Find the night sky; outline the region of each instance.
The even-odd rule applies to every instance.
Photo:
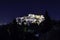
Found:
[[[32,12],[32,10],[37,10],[35,9],[41,10],[39,9],[48,10],[49,15],[52,19],[56,20],[60,20],[60,1],[56,0],[35,0],[37,1],[33,0],[23,0],[21,1],[0,1],[0,24],[3,23],[9,23],[10,22],[15,18],[19,16],[22,16],[28,14],[28,12]],[[30,8],[30,9],[29,10],[29,8]]]

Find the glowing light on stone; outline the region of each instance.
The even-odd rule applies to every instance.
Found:
[[[38,19],[41,17],[37,15],[35,17]]]
[[[36,16],[33,14],[29,14],[28,17],[32,17],[32,18]]]
[[[45,17],[42,15],[38,15],[30,14],[27,16],[21,17],[17,17],[16,20],[17,23],[21,25],[21,24],[23,21],[26,26],[27,23],[37,23],[38,25],[45,20]],[[24,21],[25,21],[26,22],[24,22]]]

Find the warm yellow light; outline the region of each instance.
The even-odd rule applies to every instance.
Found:
[[[41,17],[37,15],[35,17],[39,19]]]
[[[44,22],[45,18],[43,15],[38,15],[30,14],[27,16],[22,17],[18,17],[17,16],[16,21],[20,26],[22,22],[25,21],[27,22],[24,22],[25,25],[29,23],[37,23],[39,25],[43,20]]]
[[[33,14],[29,14],[28,17],[33,18],[36,16]]]

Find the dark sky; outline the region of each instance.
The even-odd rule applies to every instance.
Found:
[[[49,15],[52,19],[59,20],[60,20],[60,1],[56,0],[24,0],[20,1],[0,1],[0,23],[4,23],[12,21],[15,17],[23,15],[25,15],[29,12],[33,10],[38,9],[41,10],[39,9],[43,8],[43,10],[48,10]],[[29,7],[30,9],[28,9]],[[30,10],[31,8],[32,10]]]

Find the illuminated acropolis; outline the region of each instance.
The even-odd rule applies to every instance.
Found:
[[[28,16],[18,17],[16,19],[17,24],[21,25],[23,21],[25,23],[23,24],[35,23],[39,24],[38,25],[45,20],[45,17],[42,15],[38,15],[32,14],[28,14]]]

